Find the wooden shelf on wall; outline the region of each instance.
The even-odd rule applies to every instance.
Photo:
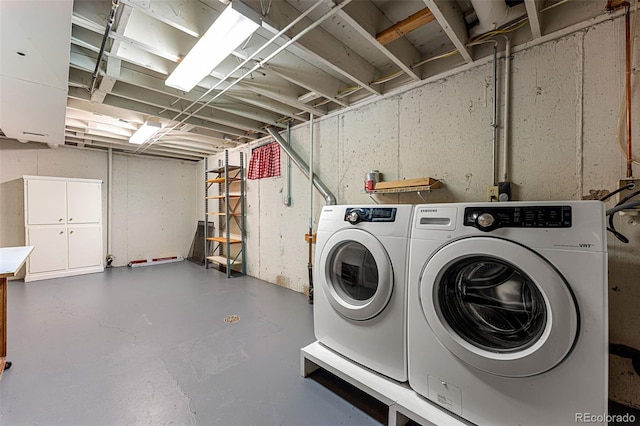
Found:
[[[425,177],[421,178],[407,179],[395,181],[384,181],[376,183],[374,189],[366,192],[369,194],[392,194],[412,192],[417,192],[430,191],[441,187],[441,183],[439,180],[429,177]]]

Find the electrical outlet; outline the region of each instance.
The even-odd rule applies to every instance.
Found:
[[[640,178],[627,178],[619,180],[618,187],[619,188],[634,182],[635,186],[633,189],[626,189],[622,191],[617,194],[617,202],[621,202],[624,198],[633,193],[640,190]],[[622,215],[637,216],[640,214],[640,206],[632,209],[625,210],[618,212]],[[640,200],[640,195],[634,198],[634,200]]]
[[[488,186],[487,189],[487,201],[491,202],[495,202],[499,201],[499,190],[498,186]]]

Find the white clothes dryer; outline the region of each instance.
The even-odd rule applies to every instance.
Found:
[[[413,220],[408,278],[408,346],[409,384],[418,393],[463,418],[479,425],[569,425],[596,413],[606,420],[608,384],[607,248],[604,204],[598,201],[563,201],[417,205]]]
[[[322,344],[345,357],[378,373],[400,382],[407,381],[406,330],[406,292],[405,288],[409,234],[414,205],[386,205],[334,206],[323,207],[318,225],[314,273],[314,329],[317,340]]]

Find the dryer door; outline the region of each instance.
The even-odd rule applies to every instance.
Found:
[[[534,251],[513,242],[496,238],[475,237],[455,241],[441,248],[428,260],[421,277],[420,288],[421,306],[431,328],[440,341],[450,352],[471,366],[492,374],[509,377],[522,377],[540,374],[553,368],[565,359],[576,341],[579,318],[576,302],[566,281],[551,264]]]
[[[371,319],[382,312],[391,298],[394,282],[393,268],[389,257],[382,243],[372,235],[365,231],[354,229],[345,229],[337,232],[328,239],[321,253],[318,267],[322,276],[321,286],[333,308],[343,316],[349,319],[361,321]]]

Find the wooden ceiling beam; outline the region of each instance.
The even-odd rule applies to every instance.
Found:
[[[424,8],[401,21],[382,31],[376,35],[376,39],[380,44],[385,45],[390,43],[393,41],[402,37],[406,34],[436,19],[429,8]]]

